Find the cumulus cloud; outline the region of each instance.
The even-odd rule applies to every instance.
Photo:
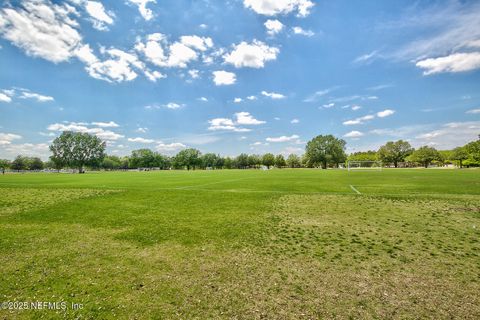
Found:
[[[253,101],[253,100],[257,100],[257,97],[254,95],[250,95],[249,97],[248,95],[246,99]]]
[[[106,25],[112,25],[114,21],[113,18],[115,17],[114,13],[110,11],[106,11],[102,3],[95,1],[85,1],[85,9],[90,16],[91,16],[94,28],[104,31],[109,29]]]
[[[127,0],[131,3],[138,6],[139,11],[142,17],[147,21],[151,20],[153,17],[153,13],[151,9],[147,8],[148,3],[156,3],[156,0]]]
[[[245,67],[256,68],[263,68],[266,62],[276,59],[279,52],[279,48],[271,47],[262,42],[254,39],[252,43],[242,42],[239,44],[233,46],[233,50],[229,53],[223,56],[225,62],[233,65],[237,68]]]
[[[343,125],[354,125],[361,124],[365,123],[365,121],[371,120],[375,118],[375,116],[373,115],[368,115],[361,117],[351,120],[345,121],[344,120]]]
[[[268,137],[267,136],[266,141],[271,142],[276,142],[274,143],[281,142],[288,142],[296,140],[300,139],[299,138],[299,136],[294,134],[295,135],[288,136],[272,137]]]
[[[286,96],[282,94],[273,92],[262,91],[261,93],[262,95],[270,98],[275,100],[279,99],[283,99],[287,97]]]
[[[290,123],[294,124],[298,124],[300,121],[301,120],[295,118],[291,120]]]
[[[281,14],[288,14],[292,12],[297,12],[297,16],[302,17],[309,15],[311,9],[314,5],[313,1],[307,0],[244,0],[243,2],[245,7],[250,9],[259,14],[269,16],[273,16]]]
[[[156,141],[152,139],[147,139],[139,137],[135,137],[137,138],[128,138],[127,140],[130,142],[132,142],[146,144],[154,143]]]
[[[387,117],[394,114],[395,112],[396,111],[389,109],[387,109],[376,113],[377,117],[378,117],[382,118]]]
[[[311,30],[305,30],[302,28],[298,26],[296,26],[292,28],[293,33],[299,35],[303,35],[309,37],[311,37],[315,35],[315,33]]]
[[[106,130],[98,126],[94,127],[90,127],[87,123],[65,122],[67,123],[55,123],[48,126],[46,130],[55,132],[70,131],[86,133],[95,135],[101,139],[106,140],[112,141],[117,140],[125,137],[122,135],[114,132],[110,130]]]
[[[212,72],[213,76],[214,76],[213,80],[216,86],[224,85],[231,85],[235,83],[236,81],[236,77],[235,73],[225,71],[221,70],[222,71],[216,71]]]
[[[438,73],[448,72],[452,73],[463,72],[474,70],[480,68],[480,52],[470,52],[468,53],[456,53],[446,56],[435,58],[430,58],[418,61],[416,64],[416,66],[425,70],[422,74],[427,75]]]
[[[160,152],[164,152],[169,153],[178,151],[182,149],[185,149],[187,146],[181,143],[171,143],[167,144],[162,142],[159,142],[156,146],[156,150]]]
[[[0,145],[2,145],[2,146],[11,144],[13,140],[21,139],[22,138],[20,135],[9,133],[0,133]]]
[[[11,94],[8,90],[6,91],[0,92],[0,102],[4,102],[9,103],[12,101],[12,98],[11,98],[13,94]]]
[[[430,145],[440,149],[449,149],[466,144],[468,142],[478,139],[478,134],[480,131],[480,121],[469,121],[465,122],[453,122],[444,124],[440,128],[417,135],[411,143],[416,146],[426,145]]]
[[[267,34],[271,35],[272,36],[282,31],[284,27],[284,26],[280,21],[275,19],[276,20],[268,19],[264,24],[267,30]]]
[[[208,102],[208,98],[205,97],[201,97],[196,100],[198,100],[204,102]]]
[[[23,91],[19,97],[19,98],[24,99],[34,99],[38,101],[39,102],[45,102],[54,101],[54,98],[50,96],[42,95],[40,94],[27,91]]]
[[[243,101],[243,100],[244,99],[240,98],[236,97],[238,98],[234,98],[234,103],[239,103]]]
[[[228,118],[216,118],[208,121],[210,125],[208,130],[214,130],[212,131],[221,130],[239,132],[247,132],[252,130],[248,128],[241,127],[238,125],[258,125],[266,123],[265,121],[258,120],[253,117],[249,112],[239,112],[234,114],[235,120]]]
[[[254,118],[253,117],[249,112],[237,112],[239,113],[235,113],[236,119],[237,117],[236,123],[242,125],[258,125],[266,123],[265,121],[258,120]]]
[[[92,126],[93,125],[100,127],[113,127],[111,128],[115,127],[119,127],[119,125],[113,121],[108,121],[110,122],[92,122]]]
[[[213,42],[211,38],[207,37],[201,37],[194,35],[190,35],[192,36],[183,36],[179,39],[181,39],[181,43],[187,46],[201,51],[205,51],[209,48],[213,47]]]
[[[359,131],[351,131],[347,133],[344,136],[344,137],[349,138],[358,138],[363,136],[365,134]]]
[[[0,33],[2,37],[9,41],[14,45],[22,49],[29,55],[42,58],[55,63],[66,61],[75,55],[76,48],[81,44],[82,38],[80,34],[77,30],[79,26],[74,17],[79,15],[75,8],[67,4],[55,4],[41,0],[35,0],[31,1],[25,1],[16,9],[8,7],[0,9]]]

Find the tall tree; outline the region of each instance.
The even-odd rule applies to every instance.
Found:
[[[471,159],[477,162],[480,162],[480,138],[479,140],[473,141],[465,145],[464,147],[468,154]]]
[[[426,169],[430,165],[432,161],[440,159],[440,155],[438,151],[434,148],[433,147],[423,146],[413,152],[409,157],[410,161],[421,163]]]
[[[286,164],[291,168],[297,168],[301,166],[301,160],[299,156],[295,154],[291,154],[287,157],[286,162]]]
[[[244,153],[242,153],[236,157],[236,163],[238,168],[241,169],[245,169],[247,168],[249,164],[248,159],[248,155]]]
[[[51,157],[52,161],[75,168],[78,168],[79,173],[83,173],[83,166],[99,164],[105,156],[106,143],[96,136],[86,133],[64,131],[60,136],[55,139],[50,147],[50,149],[53,154]]]
[[[194,169],[201,164],[201,153],[198,149],[188,148],[190,149],[185,149],[180,151],[175,157],[175,162],[178,167],[185,167],[188,169],[186,170]]]
[[[306,148],[305,156],[308,166],[316,166],[320,165],[323,169],[327,168],[328,164],[333,164],[337,166],[340,163],[346,160],[345,147],[346,143],[345,140],[336,138],[332,135],[319,135],[308,142]]]
[[[262,162],[260,156],[255,154],[253,154],[248,156],[248,166],[252,168],[257,168]]]
[[[265,154],[264,154],[262,158],[262,164],[266,166],[269,168],[274,165],[275,161],[275,156],[273,154],[269,153]]]
[[[155,154],[153,151],[149,149],[144,148],[142,149],[133,150],[129,159],[130,163],[130,167],[135,168],[152,168],[156,166],[156,161]]]
[[[398,167],[398,163],[405,161],[405,158],[411,154],[414,150],[408,142],[403,140],[399,140],[394,142],[392,141],[387,142],[385,145],[381,146],[377,152],[377,155],[380,160],[385,163],[393,163],[396,169]]]
[[[286,166],[286,162],[283,156],[284,155],[277,155],[275,158],[275,166],[278,168],[282,168]]]
[[[26,158],[20,155],[18,155],[12,162],[10,166],[12,170],[14,170],[18,171],[27,169],[26,164]]]
[[[451,159],[453,160],[457,160],[459,164],[459,167],[462,168],[463,166],[463,161],[468,159],[469,154],[468,153],[465,147],[458,147],[454,149],[453,150],[451,154]]]
[[[215,168],[215,167],[217,160],[217,155],[213,153],[207,153],[201,156],[202,163],[202,167],[205,168]]]
[[[28,159],[28,169],[31,170],[41,170],[44,168],[44,164],[42,160],[38,157],[33,157]]]
[[[9,160],[5,159],[0,159],[0,172],[1,170],[3,174],[4,173],[6,169],[10,167],[11,163]]]

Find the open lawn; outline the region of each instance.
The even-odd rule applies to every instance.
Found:
[[[83,175],[59,174],[7,174],[0,177],[0,301],[26,301],[67,302],[67,310],[0,310],[0,319],[30,318],[133,319],[218,319],[333,319],[410,319],[414,318],[451,319],[480,319],[480,170],[449,170],[421,169],[347,172],[343,170],[283,169],[270,171],[244,170],[88,173]],[[71,303],[82,304],[82,309],[73,310]]]

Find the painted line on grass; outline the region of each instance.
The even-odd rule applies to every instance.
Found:
[[[355,192],[358,194],[361,194],[361,192],[360,192],[352,185],[350,185],[350,188]]]
[[[176,188],[176,189],[181,190],[189,189],[206,186],[210,185],[223,183],[227,182],[231,182],[243,180],[250,179],[254,177],[248,177],[246,178],[242,178],[226,180],[212,182],[210,183],[195,185],[185,186]]]

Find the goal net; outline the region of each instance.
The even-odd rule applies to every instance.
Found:
[[[354,161],[350,160],[348,161],[347,162],[347,167],[348,171],[355,170],[374,170],[381,171],[382,169],[382,162],[380,161]]]

